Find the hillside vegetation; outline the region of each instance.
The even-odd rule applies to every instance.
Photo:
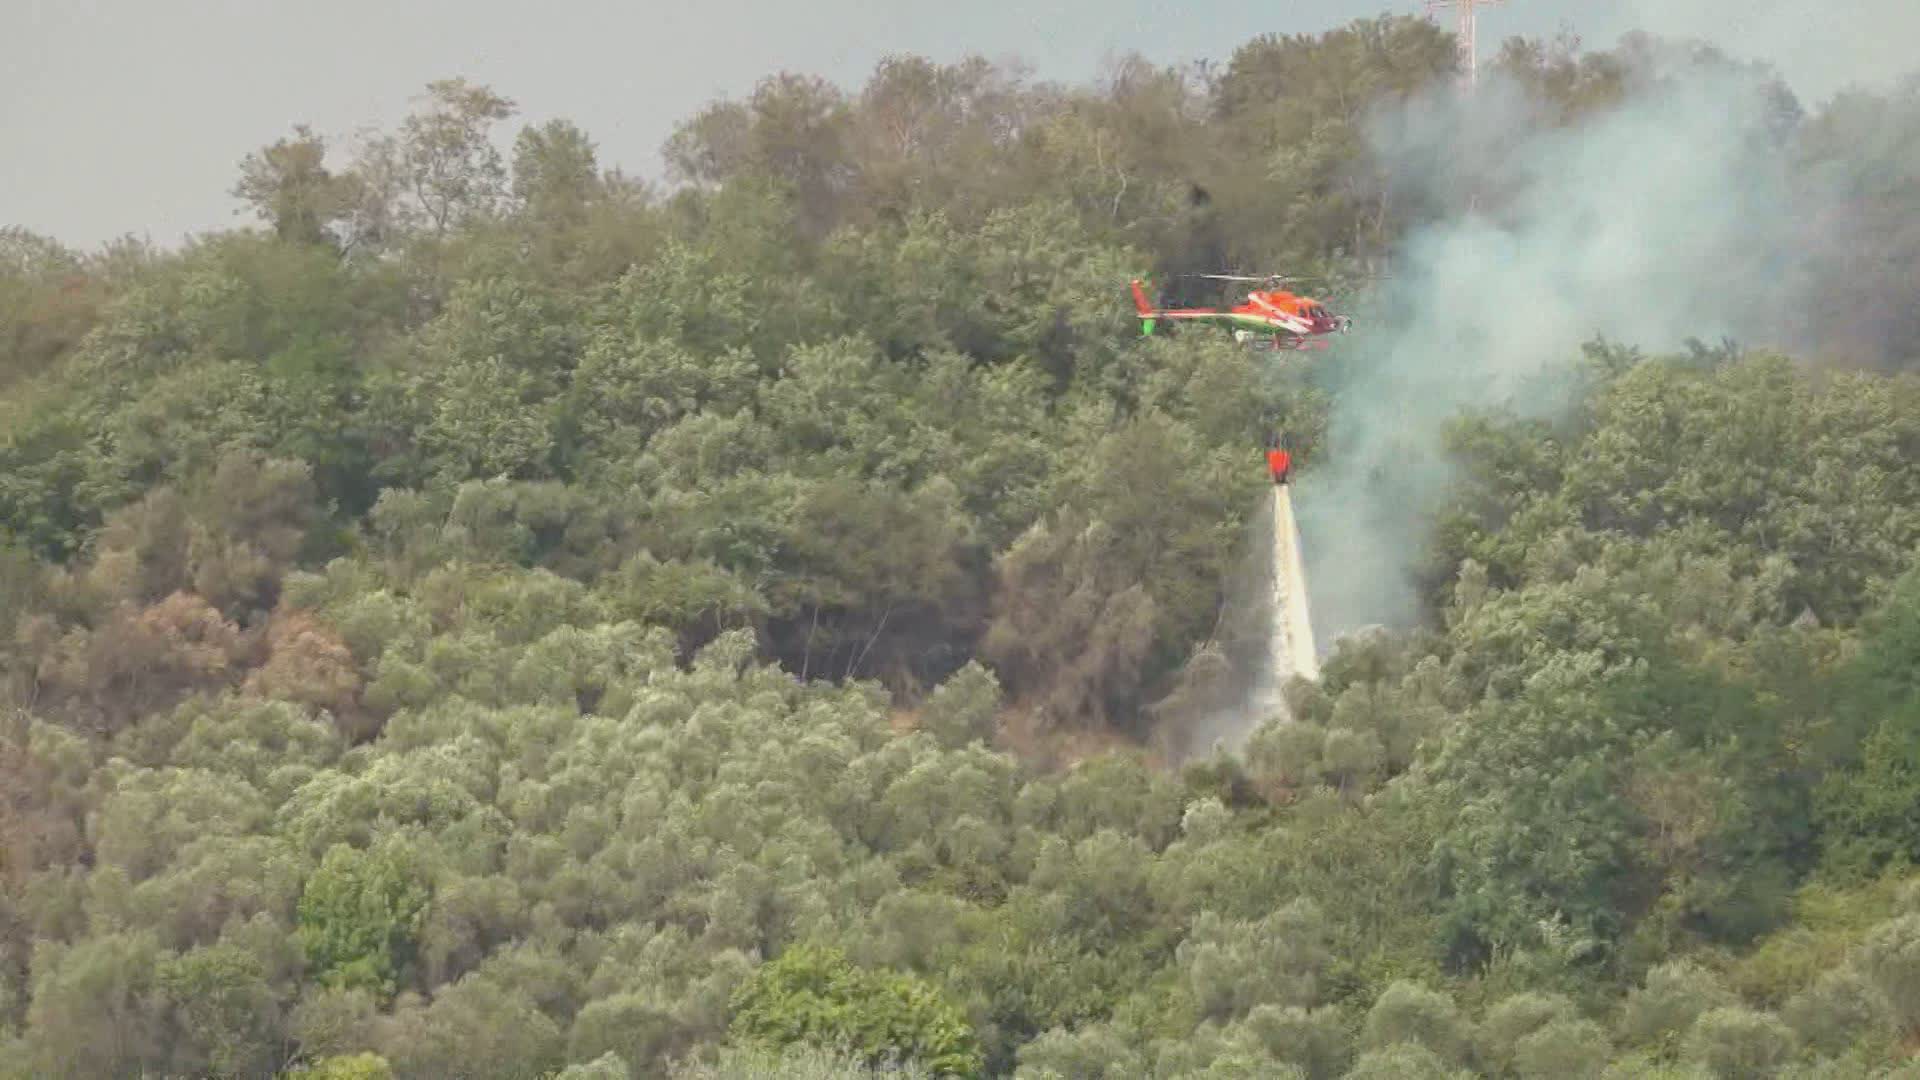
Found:
[[[348,149],[301,129],[240,162],[235,190],[259,221],[163,252],[129,241],[86,254],[14,228],[0,242],[0,1075],[362,1078],[934,1075],[1050,1077],[1851,1077],[1920,1075],[1920,816],[1920,379],[1914,377],[1920,96],[1850,94],[1809,112],[1785,95],[1772,138],[1860,209],[1809,305],[1858,304],[1840,367],[1727,345],[1656,357],[1602,341],[1563,358],[1582,389],[1564,415],[1462,414],[1443,448],[1461,476],[1423,542],[1424,621],[1346,639],[1239,755],[1169,769],[1147,750],[1158,705],[1192,687],[1266,482],[1256,448],[1275,421],[1315,442],[1331,391],[1207,334],[1141,338],[1123,287],[1132,275],[1284,265],[1357,282],[1412,231],[1461,209],[1412,199],[1368,155],[1367,120],[1452,78],[1453,41],[1422,20],[1380,19],[1319,36],[1255,39],[1210,73],[1122,62],[1092,87],[1035,84],[992,64],[889,59],[857,93],[787,74],[688,120],[666,148],[683,186],[666,193],[599,167],[591,138],[563,120],[521,129],[504,156],[491,140],[517,107],[491,88],[445,80],[400,128]],[[1738,64],[1638,37],[1607,53],[1513,41],[1497,65],[1569,131],[1663,80]]]

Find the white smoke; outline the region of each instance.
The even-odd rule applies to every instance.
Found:
[[[1605,16],[1605,21],[1642,28],[1665,36],[1710,39],[1732,53],[1763,58],[1776,65],[1796,93],[1813,103],[1854,86],[1883,90],[1913,69],[1913,43],[1920,34],[1920,4],[1910,0],[1841,0],[1837,3],[1810,4],[1791,0],[1630,0]]]
[[[1440,455],[1442,427],[1464,409],[1494,407],[1540,417],[1563,407],[1582,344],[1600,336],[1653,351],[1677,348],[1690,338],[1764,345],[1791,331],[1778,316],[1791,293],[1792,198],[1779,138],[1792,116],[1750,76],[1715,68],[1691,72],[1572,127],[1545,126],[1525,92],[1498,75],[1483,76],[1477,89],[1448,88],[1378,117],[1369,136],[1376,160],[1390,174],[1398,203],[1438,216],[1437,223],[1415,230],[1356,332],[1318,362],[1335,400],[1323,463],[1302,480],[1297,504],[1321,643],[1370,624],[1406,624],[1417,615],[1412,573],[1449,475]]]

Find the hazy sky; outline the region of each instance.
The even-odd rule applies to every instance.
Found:
[[[1423,0],[1158,0],[1056,0],[1047,4],[898,0],[629,0],[623,3],[576,0],[326,0],[0,0],[0,224],[20,224],[85,248],[129,231],[171,246],[186,232],[242,222],[228,193],[241,157],[303,122],[340,141],[362,126],[392,127],[429,80],[458,74],[489,85],[521,104],[518,123],[567,116],[598,142],[602,164],[655,176],[660,145],[675,125],[714,97],[744,95],[761,76],[785,68],[856,86],[888,52],[912,52],[947,61],[970,53],[1026,59],[1042,78],[1090,79],[1104,58],[1136,50],[1159,62],[1226,56],[1258,33],[1318,32],[1357,17],[1424,11]],[[1627,28],[1712,38],[1734,52],[1776,61],[1804,98],[1815,101],[1851,80],[1881,82],[1912,67],[1905,52],[1920,27],[1920,1],[1894,0],[1507,0],[1480,15],[1483,56],[1509,35],[1575,30],[1594,46],[1609,46]]]

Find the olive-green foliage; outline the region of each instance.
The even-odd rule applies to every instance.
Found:
[[[970,662],[935,689],[921,709],[920,725],[949,747],[958,748],[977,740],[990,741],[1001,697],[999,685],[992,673],[974,661]]]
[[[292,1071],[289,1075],[297,1080],[391,1080],[394,1074],[388,1062],[376,1054],[363,1053],[324,1058]]]
[[[1598,1078],[1612,1053],[1612,1046],[1604,1030],[1594,1021],[1582,1019],[1557,1019],[1540,1027],[1517,1040],[1512,1047],[1513,1074],[1523,1080],[1547,1080],[1554,1077],[1579,1078]]]
[[[1562,995],[1524,992],[1504,999],[1488,1009],[1478,1031],[1479,1053],[1483,1060],[1501,1061],[1518,1040],[1554,1022],[1577,1018],[1573,1004]]]
[[[1265,1048],[1274,1058],[1298,1068],[1311,1080],[1325,1080],[1339,1074],[1350,1055],[1351,1037],[1340,1011],[1331,1007],[1308,1010],[1262,1005],[1251,1011],[1244,1024],[1245,1033]]]
[[[558,1068],[564,1059],[565,1043],[557,1023],[532,1001],[528,988],[491,979],[484,973],[473,973],[441,989],[429,1003],[409,993],[398,1000],[391,1015],[380,1018],[373,1033],[375,1044],[400,1076],[456,1075],[497,1080],[539,1075]]]
[[[1003,65],[888,57],[856,93],[788,74],[692,117],[666,149],[686,188],[666,194],[600,168],[590,136],[560,119],[497,138],[516,103],[458,78],[432,83],[422,109],[345,157],[303,128],[246,158],[235,190],[265,223],[157,252],[129,242],[87,256],[15,229],[0,237],[0,1075],[635,1076],[983,1075],[1161,1077],[1894,1075],[1920,1021],[1912,886],[1920,640],[1920,382],[1716,347],[1652,358],[1602,343],[1563,359],[1572,406],[1551,419],[1461,416],[1442,448],[1454,471],[1427,542],[1420,624],[1348,637],[1244,748],[1175,772],[1119,740],[1143,735],[1229,655],[1222,615],[1248,512],[1261,505],[1258,437],[1275,424],[1328,447],[1326,365],[1295,375],[1208,331],[1140,336],[1123,287],[1130,276],[1273,266],[1344,280],[1459,204],[1408,196],[1366,156],[1368,125],[1452,76],[1453,43],[1428,21],[1402,15],[1247,43],[1211,72],[1118,59],[1095,86],[1034,85]],[[1811,291],[1815,310],[1850,310],[1826,357],[1904,367],[1913,354],[1913,94],[1845,94],[1810,115],[1774,85],[1775,133],[1804,184],[1842,192],[1853,213],[1821,224],[1850,261]],[[1579,125],[1690,66],[1733,70],[1725,56],[1633,38],[1608,53],[1512,42],[1497,62],[1540,126]]]
[[[632,1065],[636,1072],[644,1073],[669,1057],[680,1041],[681,1031],[669,1011],[643,993],[623,993],[590,1001],[575,1014],[568,1038],[568,1056],[577,1061],[591,1059],[598,1061],[611,1057]],[[621,1071],[624,1076],[629,1066],[623,1063]]]
[[[857,1053],[800,1044],[775,1050],[759,1047],[723,1047],[714,1062],[691,1062],[675,1067],[672,1080],[925,1080],[936,1075],[918,1062],[910,1061],[877,1065],[869,1064]],[[560,1074],[574,1080],[571,1071]],[[577,1080],[587,1080],[587,1074],[582,1074]]]
[[[344,988],[362,988],[390,994],[403,967],[410,963],[417,945],[428,896],[412,870],[393,850],[365,852],[337,843],[328,849],[300,897],[298,933],[309,967],[323,983]]]
[[[1911,865],[1920,852],[1920,840],[1909,817],[1896,808],[1913,805],[1915,724],[1920,724],[1920,685],[1916,685],[1911,658],[1920,643],[1920,572],[1910,571],[1899,578],[1864,624],[1862,649],[1847,673],[1854,697],[1846,703],[1849,734],[1864,734],[1855,768],[1830,774],[1817,793],[1816,810],[1836,838],[1825,854],[1829,865],[1845,874],[1861,875],[1887,865]]]
[[[175,1051],[202,1057],[215,1075],[245,1075],[272,1065],[279,1010],[275,992],[268,982],[262,957],[236,944],[224,943],[192,949],[160,965],[157,979],[162,993],[175,1003],[176,1020],[188,1042]]]
[[[1152,1056],[1154,1075],[1188,1078],[1206,1077],[1229,1078],[1276,1077],[1285,1080],[1307,1080],[1309,1073],[1299,1065],[1277,1057],[1271,1048],[1245,1029],[1221,1028],[1204,1025],[1187,1038],[1156,1040]]]
[[[1427,676],[1402,676],[1402,686],[1475,716],[1438,739],[1434,771],[1455,811],[1442,851],[1454,956],[1463,960],[1540,943],[1538,926],[1559,921],[1600,950],[1633,934],[1645,942],[1698,934],[1741,943],[1783,919],[1792,881],[1816,850],[1822,770],[1859,760],[1854,733],[1871,726],[1842,642],[1903,571],[1920,533],[1906,493],[1920,476],[1898,449],[1857,433],[1892,418],[1915,388],[1905,380],[1811,379],[1780,358],[1712,354],[1637,363],[1600,348],[1593,355],[1602,372],[1580,417],[1555,431],[1486,419],[1461,425],[1455,443],[1472,475],[1441,534],[1453,578],[1442,590],[1447,633]],[[1694,409],[1735,410],[1743,431],[1771,431],[1766,444],[1803,446],[1813,461],[1791,467]],[[1865,829],[1826,810],[1838,845]],[[1767,782],[1788,760],[1797,763],[1787,783]],[[1847,493],[1846,484],[1869,479],[1875,493]],[[1816,485],[1810,475],[1850,477]]]
[[[27,1017],[27,1055],[35,1071],[43,1075],[110,1075],[161,1066],[166,1059],[162,1021],[155,986],[159,956],[151,934],[103,934],[43,957],[36,966]]]
[[[1095,1024],[1070,1032],[1056,1028],[1029,1042],[1020,1049],[1018,1075],[1025,1080],[1039,1080],[1050,1077],[1116,1078],[1145,1072],[1139,1052],[1114,1031],[1104,1025]]]
[[[1718,977],[1689,960],[1680,960],[1658,966],[1648,973],[1644,986],[1632,992],[1626,1000],[1621,1022],[1622,1035],[1631,1043],[1672,1043],[1686,1034],[1697,1018],[1708,1011],[1733,1005],[1735,1000]]]
[[[0,385],[11,386],[38,374],[76,344],[94,324],[108,289],[106,282],[85,273],[87,259],[51,239],[12,225],[0,229],[0,357],[7,358],[0,368]]]
[[[1382,1048],[1404,1043],[1424,1047],[1446,1063],[1465,1063],[1468,1048],[1465,1020],[1445,994],[1405,981],[1396,981],[1385,990],[1368,1013],[1361,1039],[1363,1047]]]
[[[761,968],[735,993],[730,1034],[742,1042],[784,1046],[801,1043],[850,1049],[870,1064],[911,1059],[937,1075],[978,1076],[982,1063],[978,1044],[965,1020],[934,989],[912,975],[870,972],[852,965],[837,951],[799,944]]]
[[[1687,1037],[1683,1051],[1686,1059],[1703,1065],[1720,1077],[1762,1077],[1772,1075],[1787,1059],[1794,1049],[1792,1033],[1777,1018],[1739,1006],[1715,1008],[1697,1018]]]
[[[1889,1009],[1893,1023],[1905,1033],[1920,1027],[1920,914],[1904,914],[1877,927],[1857,951],[1856,962],[1863,973],[1871,980]]]
[[[1344,1075],[1347,1080],[1453,1080],[1472,1075],[1466,1071],[1451,1068],[1443,1057],[1420,1043],[1397,1042],[1381,1048],[1369,1050],[1361,1054],[1350,1071]]]
[[[1602,1080],[1636,1080],[1640,1078],[1652,1078],[1656,1080],[1715,1080],[1714,1074],[1700,1064],[1667,1061],[1650,1054],[1642,1053],[1624,1056],[1612,1062],[1602,1074]]]
[[[1890,1032],[1889,1006],[1884,996],[1868,978],[1852,967],[1827,971],[1810,986],[1787,1001],[1782,1011],[1782,1018],[1804,1042],[1822,1052],[1837,1055],[1861,1039],[1885,1039]]]
[[[1311,901],[1297,901],[1256,923],[1229,922],[1210,912],[1199,917],[1176,955],[1187,975],[1196,1006],[1209,1017],[1224,1018],[1245,1015],[1248,1010],[1259,1005],[1311,1006],[1322,998],[1319,982],[1330,958],[1326,952],[1324,922],[1316,906]]]

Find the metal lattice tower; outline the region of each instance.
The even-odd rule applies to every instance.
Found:
[[[1430,15],[1442,7],[1456,8],[1458,23],[1457,35],[1465,81],[1470,86],[1474,84],[1477,77],[1476,8],[1481,5],[1497,3],[1502,0],[1426,0],[1426,7]]]

